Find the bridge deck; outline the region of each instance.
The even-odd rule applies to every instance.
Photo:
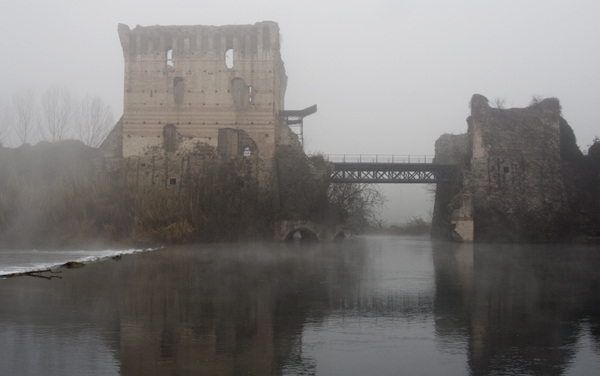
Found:
[[[332,164],[334,165],[334,170],[329,180],[334,183],[436,183],[453,181],[455,179],[457,166],[429,163],[353,163],[337,162]]]

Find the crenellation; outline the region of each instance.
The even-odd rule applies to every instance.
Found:
[[[188,164],[194,160],[199,145],[205,145],[200,149],[212,148],[218,158],[240,157],[260,166],[254,170],[267,185],[271,185],[273,160],[278,144],[301,149],[301,144],[279,113],[283,109],[287,78],[279,49],[279,28],[275,22],[267,21],[249,25],[205,26],[136,26],[133,30],[121,23],[118,28],[125,64],[124,93],[124,113],[120,133],[122,141],[122,158],[130,162],[125,163],[127,167],[145,169],[149,178],[141,179],[149,184],[162,184],[173,179],[179,183],[185,181],[181,175],[184,171],[196,171]],[[153,166],[150,173],[147,166]]]

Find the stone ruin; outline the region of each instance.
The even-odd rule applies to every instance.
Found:
[[[273,160],[276,150],[281,147],[301,148],[298,138],[280,114],[283,110],[287,78],[280,52],[280,37],[278,23],[267,21],[249,25],[209,26],[138,26],[131,30],[127,25],[119,24],[118,31],[124,57],[124,114],[101,148],[107,168],[118,168],[135,175],[135,179],[150,184],[179,185],[201,170],[206,160],[212,158],[243,157],[251,168],[253,177],[267,182],[273,170]]]
[[[461,241],[498,241],[502,242],[557,241],[569,238],[572,229],[573,217],[569,204],[565,177],[567,172],[564,156],[565,144],[572,141],[564,136],[573,132],[561,116],[561,109],[558,99],[549,98],[527,108],[498,109],[490,107],[486,98],[480,95],[474,95],[471,101],[471,116],[467,119],[468,133],[459,135],[443,135],[436,142],[436,163],[451,163],[460,165],[460,178],[452,183],[438,185],[434,210],[433,234]]]

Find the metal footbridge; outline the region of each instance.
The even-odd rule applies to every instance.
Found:
[[[457,166],[453,164],[441,164],[433,163],[433,155],[377,155],[355,154],[345,154],[343,155],[327,155],[326,159],[333,164],[334,170],[329,178],[332,183],[437,183],[454,181],[456,175]]]

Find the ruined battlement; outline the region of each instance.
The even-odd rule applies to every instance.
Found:
[[[176,154],[187,153],[196,149],[210,147],[217,149],[225,156],[245,155],[263,159],[272,158],[278,143],[298,144],[278,114],[283,109],[287,78],[279,50],[279,28],[275,22],[265,21],[253,25],[217,26],[138,26],[132,30],[127,25],[119,24],[118,31],[124,54],[125,66],[123,132],[123,157],[141,157],[161,151]]]
[[[301,148],[300,142],[279,113],[285,109],[284,102],[287,78],[280,52],[279,28],[276,22],[264,21],[252,25],[198,26],[136,26],[133,30],[123,24],[117,25],[124,58],[124,115],[111,139],[120,138],[122,153],[112,153],[128,161],[127,165],[153,166],[151,171],[165,170],[162,178],[152,180],[152,184],[175,184],[183,179],[183,167],[176,168],[156,165],[161,159],[181,167],[191,158],[202,159],[209,155],[228,157],[242,156],[261,168],[258,173],[264,181],[272,169],[274,153],[279,146]]]
[[[247,59],[252,60],[280,60],[279,52],[280,48],[279,28],[276,22],[266,21],[250,25],[205,26],[201,25],[189,26],[136,26],[132,31],[127,25],[119,24],[118,29],[125,60],[161,61],[166,63],[168,56],[168,51],[172,50],[172,58],[174,62],[178,60],[201,60],[220,59],[227,50],[233,50],[235,60]]]

